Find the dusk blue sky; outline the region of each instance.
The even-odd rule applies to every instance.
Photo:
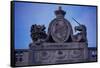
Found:
[[[14,12],[15,16],[15,23],[14,21],[15,25],[15,46],[16,50],[18,48],[27,49],[29,45],[32,41],[30,35],[30,31],[31,25],[36,24],[44,25],[43,24],[46,26],[46,31],[47,31],[49,24],[55,17],[54,11],[58,9],[58,8],[60,5],[65,12],[66,10],[66,13],[65,18],[70,21],[70,22],[73,28],[74,27],[78,25],[72,18],[73,17],[80,23],[86,25],[87,29],[87,33],[88,45],[90,47],[96,47],[96,32],[97,34],[96,29],[96,16],[97,18],[96,14],[97,10],[96,12],[96,7],[86,6],[78,6],[72,5],[74,6],[70,5],[64,5],[48,4],[33,3],[21,2],[15,2],[15,8],[14,6],[15,14]]]

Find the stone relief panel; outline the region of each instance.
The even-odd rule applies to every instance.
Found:
[[[82,60],[84,60],[83,57],[83,53],[84,55],[83,50],[77,49],[69,50],[71,49],[68,50],[48,50],[36,51],[35,54],[35,58],[37,63],[40,64],[38,63],[43,64],[48,64],[61,63],[69,63],[71,59],[71,62],[78,62],[76,61],[77,59],[79,63],[80,58]]]

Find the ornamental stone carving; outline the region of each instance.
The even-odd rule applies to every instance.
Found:
[[[32,40],[33,42],[29,45],[30,49],[29,54],[30,52],[29,57],[29,64],[31,65],[50,64],[65,63],[69,63],[82,62],[87,61],[87,58],[88,54],[87,56],[88,51],[87,50],[88,46],[87,37],[87,30],[85,25],[81,24],[73,18],[72,18],[78,25],[79,26],[75,26],[74,29],[75,31],[79,31],[78,32],[75,36],[73,33],[74,32],[71,25],[71,21],[70,23],[66,18],[65,20],[65,15],[66,13],[60,6],[59,9],[55,11],[56,18],[53,19],[50,23],[48,28],[48,32],[46,34],[45,29],[47,28],[43,25],[41,25],[33,24],[31,27],[31,32],[30,30]]]

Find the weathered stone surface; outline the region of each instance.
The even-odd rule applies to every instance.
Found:
[[[52,36],[52,37],[54,41],[59,43],[66,42],[69,38],[70,34],[71,36],[72,28],[69,22],[69,21],[66,20],[62,18],[63,19],[57,19],[59,18],[55,19],[50,23],[50,25],[48,31],[49,35]]]
[[[34,49],[29,52],[34,53],[34,56],[33,58],[32,56],[33,54],[30,54],[31,59],[35,59],[34,60],[30,60],[30,63],[35,64],[51,64],[62,63],[66,63],[81,62],[85,62],[86,61],[88,56],[87,53],[88,53],[87,50],[87,44],[85,43],[43,43],[39,49],[39,47],[35,47],[31,48]]]

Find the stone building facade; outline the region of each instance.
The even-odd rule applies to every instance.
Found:
[[[29,61],[29,57],[30,59],[29,54],[29,49],[16,49],[15,55],[16,59],[16,66],[26,66],[30,64]],[[88,50],[88,58],[86,62],[96,62],[97,60],[97,49],[94,47],[89,47]],[[59,50],[59,54],[62,54],[60,52]],[[33,62],[35,62],[34,59]],[[21,55],[23,56],[20,56]],[[28,58],[25,58],[26,57]]]
[[[29,44],[29,49],[19,49],[21,50],[17,49],[16,50],[16,66],[31,65],[37,65],[54,64],[71,63],[83,62],[87,62],[88,58],[88,49],[87,34],[87,30],[85,25],[78,23],[73,17],[73,20],[80,26],[75,26],[74,29],[75,30],[79,32],[75,35],[73,34],[73,30],[71,25],[69,21],[64,17],[66,13],[60,6],[59,9],[55,11],[56,18],[53,19],[50,23],[48,29],[48,33],[45,32],[45,27],[44,25],[40,25],[34,24],[31,26],[31,32],[30,30],[31,35],[30,35],[32,39],[33,42]],[[90,51],[89,53],[91,53]],[[22,56],[22,60],[21,58]]]

